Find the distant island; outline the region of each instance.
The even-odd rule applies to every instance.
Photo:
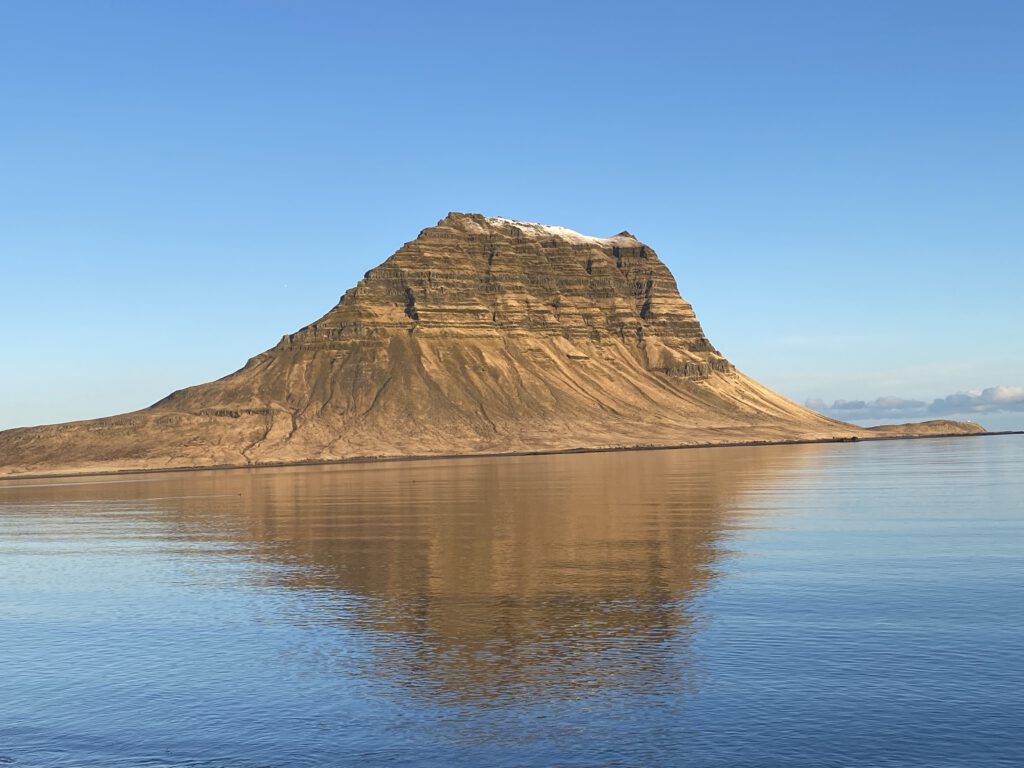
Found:
[[[985,432],[977,423],[942,421],[867,429],[832,420],[786,399],[737,370],[707,339],[690,304],[681,297],[672,275],[653,250],[627,232],[604,238],[585,236],[566,228],[453,212],[370,271],[328,313],[220,380],[177,391],[146,409],[113,417],[0,432],[0,476],[81,473],[412,457],[858,439]]]

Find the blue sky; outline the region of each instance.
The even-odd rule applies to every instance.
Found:
[[[5,339],[0,392],[0,428],[99,416],[146,406],[176,388],[219,377],[327,310],[364,272],[452,209],[558,224],[598,236],[628,229],[656,249],[673,271],[713,342],[742,369],[800,402],[897,398],[926,403],[960,392],[1024,386],[1024,98],[1024,3],[987,0],[902,2],[362,3],[247,0],[76,2],[9,0],[0,7],[0,323]],[[994,399],[980,420],[990,426],[1024,428],[1024,397]]]

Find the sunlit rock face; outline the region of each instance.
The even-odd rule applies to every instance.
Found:
[[[396,329],[418,334],[419,340],[453,338],[496,341],[539,338],[562,341],[564,350],[578,343],[591,349],[617,341],[627,344],[639,363],[651,370],[694,377],[731,368],[706,339],[690,305],[680,297],[674,279],[655,253],[626,232],[610,238],[587,237],[565,229],[467,214],[451,214],[372,271],[325,317],[281,342],[287,348],[350,350],[352,340],[387,339]]]
[[[390,456],[519,452],[864,436],[870,433],[803,409],[738,372],[710,343],[672,276],[653,250],[626,232],[607,238],[585,236],[564,228],[453,212],[368,273],[331,311],[223,379],[173,393],[148,409],[107,419],[0,432],[0,474],[269,463]]]

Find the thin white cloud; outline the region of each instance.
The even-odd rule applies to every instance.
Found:
[[[807,407],[832,417],[844,420],[939,417],[990,413],[1024,412],[1024,387],[998,386],[956,393],[933,400],[930,404],[923,401],[887,396],[868,401],[860,400],[836,400],[830,405],[820,398],[809,399],[804,403]]]
[[[934,401],[929,407],[929,412],[935,415],[943,415],[965,413],[988,413],[1012,411],[1024,411],[1024,387],[1014,387],[998,386],[984,389],[954,394]]]

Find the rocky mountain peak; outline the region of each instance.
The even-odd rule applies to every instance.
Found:
[[[668,375],[699,377],[731,367],[706,338],[690,305],[680,297],[674,278],[653,249],[630,236],[592,237],[561,227],[474,214],[451,213],[435,226],[424,230],[380,266],[372,270],[323,318],[281,342],[287,347],[320,348],[343,346],[351,339],[403,331],[423,337],[494,339],[530,335],[572,344],[600,344],[612,341],[627,344],[642,367]]]

